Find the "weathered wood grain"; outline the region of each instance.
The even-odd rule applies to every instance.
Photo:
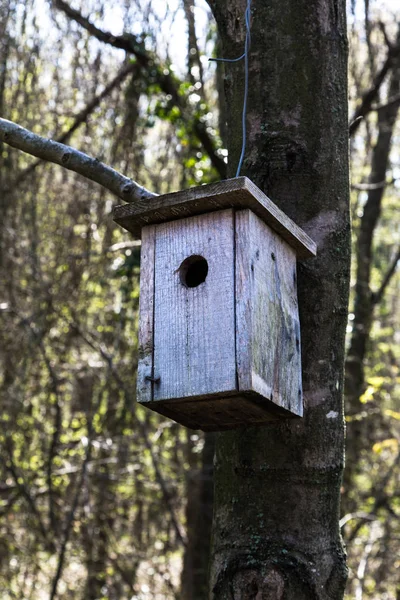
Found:
[[[300,336],[296,284],[296,251],[249,209],[236,211],[229,209],[144,227],[142,237],[138,383],[138,400],[154,410],[191,428],[214,431],[265,423],[278,418],[302,416]],[[180,267],[192,256],[204,257],[208,265],[207,279],[196,287],[187,287]]]
[[[252,212],[246,210],[236,212],[236,344],[239,390],[250,390],[258,393],[272,402],[298,416],[302,415],[300,332],[297,299],[296,276],[296,252],[278,234],[273,231]]]
[[[298,259],[305,259],[316,255],[316,245],[303,230],[299,227],[268,198],[265,194],[246,177],[239,177],[145,200],[141,200],[131,204],[114,207],[114,220],[123,227],[132,233],[135,237],[140,238],[142,227],[146,225],[160,223],[228,208],[249,208],[291,245],[296,251]]]
[[[252,287],[250,251],[251,246],[250,231],[250,210],[243,210],[235,212],[235,305],[236,353],[237,385],[240,390],[252,390],[252,385],[251,380],[252,358]]]
[[[152,390],[153,384],[145,378],[154,376],[153,367],[153,350],[154,346],[153,333],[154,309],[154,272],[155,250],[155,226],[151,225],[143,228],[142,234],[141,257],[140,293],[139,306],[138,358],[137,383],[137,400],[140,402],[150,402],[153,397]]]
[[[234,392],[236,388],[235,355],[234,279],[234,221],[232,209],[162,224],[156,226],[155,266],[154,337],[154,376],[160,378],[160,382],[154,385],[153,400],[160,402],[164,400],[226,392]],[[205,281],[197,287],[187,287],[181,282],[180,265],[189,257],[194,255],[204,257],[208,264],[208,273]]]

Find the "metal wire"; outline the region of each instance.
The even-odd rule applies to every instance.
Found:
[[[211,61],[230,62],[236,62],[241,60],[245,57],[245,53],[243,53],[240,57],[232,59],[220,58],[210,58],[207,60]]]
[[[245,81],[244,96],[242,114],[242,147],[236,174],[237,178],[240,174],[246,150],[246,143],[247,129],[246,120],[248,96],[249,78],[249,52],[251,40],[250,28],[251,6],[251,0],[248,0],[245,15],[246,32],[245,45],[245,51],[240,57],[232,59],[220,58],[209,58],[209,61],[214,61],[227,62],[231,63],[241,61],[244,57],[245,63]]]
[[[242,149],[236,173],[237,178],[240,174],[240,173],[245,154],[246,146],[246,137],[247,133],[246,120],[247,108],[249,76],[249,53],[251,38],[250,30],[251,0],[248,0],[245,15],[246,31],[245,50],[244,54],[245,66],[245,85],[243,106],[242,115]]]

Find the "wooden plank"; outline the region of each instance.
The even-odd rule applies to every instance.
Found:
[[[155,251],[155,233],[156,227],[152,225],[143,228],[142,235],[141,256],[140,279],[139,320],[138,343],[137,397],[138,402],[150,402],[153,398],[153,384],[145,378],[154,376],[153,365],[153,350],[154,346],[153,333],[154,307],[154,273]]]
[[[115,207],[113,213],[115,221],[133,234],[136,238],[141,238],[141,230],[144,225],[160,223],[229,208],[249,208],[291,245],[296,250],[298,259],[305,259],[316,255],[316,245],[303,230],[299,227],[287,216],[256,186],[245,176],[231,179],[149,199]]]
[[[290,411],[296,415],[302,416],[301,356],[300,347],[300,332],[297,297],[296,270],[296,255],[293,249],[253,213],[249,211],[250,267],[250,279],[248,283],[251,307],[251,389],[268,398],[275,404]]]
[[[232,391],[236,390],[234,312],[234,241],[233,210],[228,210],[167,223],[156,226],[155,282],[154,369],[155,376],[160,378],[160,383],[154,386],[154,401]],[[184,260],[194,255],[204,257],[208,264],[208,273],[205,281],[196,287],[187,287],[182,283],[180,267]]]
[[[252,314],[251,305],[251,261],[250,252],[251,248],[250,231],[250,216],[251,212],[248,210],[243,210],[235,212],[235,311],[236,333],[236,362],[238,385],[238,389],[243,390],[252,390],[251,375],[251,369],[252,359],[251,355],[252,341],[251,337],[252,335],[251,318]]]

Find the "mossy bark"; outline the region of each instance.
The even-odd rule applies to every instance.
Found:
[[[298,290],[300,308],[305,415],[302,419],[286,420],[260,428],[245,429],[218,435],[215,465],[215,497],[210,592],[210,599],[301,600],[342,599],[346,578],[345,558],[339,532],[339,496],[343,464],[344,433],[343,416],[343,386],[344,340],[347,316],[350,250],[348,179],[347,51],[345,0],[252,0],[247,149],[242,175],[246,175],[318,243],[318,257],[299,265]],[[241,118],[244,76],[242,62],[224,65],[228,130],[229,174],[234,176],[241,147]],[[209,0],[220,31],[224,57],[236,57],[243,51],[245,33],[244,22],[245,0]]]

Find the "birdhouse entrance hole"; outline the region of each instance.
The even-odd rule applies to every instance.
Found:
[[[189,288],[197,287],[205,281],[208,273],[208,264],[206,259],[199,255],[192,255],[183,261],[179,269],[181,283]]]

